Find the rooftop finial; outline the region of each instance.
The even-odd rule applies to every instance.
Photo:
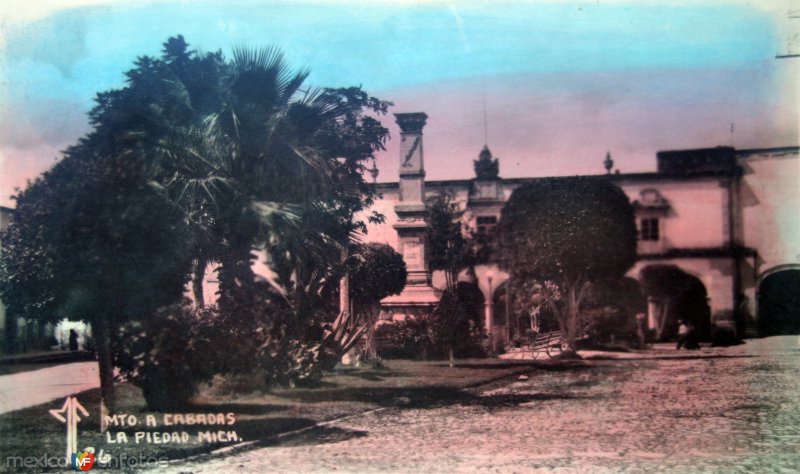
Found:
[[[379,170],[376,165],[376,161],[374,157],[372,159],[372,168],[366,170],[370,173],[370,174],[373,180],[373,184],[377,182],[377,178],[379,174]]]
[[[603,163],[605,168],[607,172],[607,174],[611,174],[611,171],[613,167],[614,163],[609,152],[608,151],[605,159]]]
[[[493,157],[491,152],[488,148],[488,146],[485,146],[480,153],[478,160],[474,160],[474,169],[476,174],[476,178],[480,180],[493,180],[498,178],[499,172],[499,160]]]

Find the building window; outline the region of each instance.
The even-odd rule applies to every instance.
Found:
[[[487,235],[492,233],[497,224],[497,216],[478,216],[476,220],[477,226],[477,233],[480,234]]]
[[[659,218],[645,218],[641,220],[640,239],[646,241],[657,241],[660,239]]]

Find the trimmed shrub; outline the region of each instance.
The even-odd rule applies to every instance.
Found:
[[[187,299],[182,303],[161,308],[151,317],[143,321],[131,321],[122,326],[114,342],[115,365],[120,368],[121,375],[141,389],[149,409],[158,411],[171,410],[185,406],[190,398],[196,394],[198,383],[211,381],[214,371],[214,365],[208,356],[213,345],[214,310],[195,310]]]
[[[298,318],[282,297],[265,284],[255,284],[233,304],[218,313],[215,334],[219,347],[224,347],[225,351],[219,351],[215,361],[216,373],[229,374],[243,374],[261,372],[267,386],[279,385],[283,386],[312,385],[318,382],[322,375],[322,362],[327,356],[321,345],[324,323],[320,322],[321,317]]]
[[[433,353],[433,336],[429,314],[415,317],[409,317],[404,320],[381,326],[379,330],[379,336],[382,341],[380,353],[383,358],[426,359]]]

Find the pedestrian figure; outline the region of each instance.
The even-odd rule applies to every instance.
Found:
[[[72,351],[77,351],[78,349],[78,339],[79,337],[77,331],[74,329],[70,329],[69,336],[69,350]]]
[[[646,349],[646,317],[644,313],[638,313],[636,316],[637,331],[637,335],[639,340],[639,349]]]
[[[698,340],[696,328],[692,322],[688,322],[688,332],[686,336],[685,341],[684,348],[688,350],[698,350],[700,347]]]
[[[678,337],[677,345],[676,346],[676,350],[680,350],[687,342],[690,333],[690,329],[684,320],[679,320]]]

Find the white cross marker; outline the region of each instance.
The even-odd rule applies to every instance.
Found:
[[[70,463],[72,454],[77,452],[77,424],[81,419],[77,412],[80,411],[86,417],[90,416],[88,412],[78,401],[75,397],[67,397],[63,406],[60,410],[54,409],[49,410],[50,414],[60,421],[66,424],[66,454],[67,462]],[[66,418],[61,415],[66,413]]]

